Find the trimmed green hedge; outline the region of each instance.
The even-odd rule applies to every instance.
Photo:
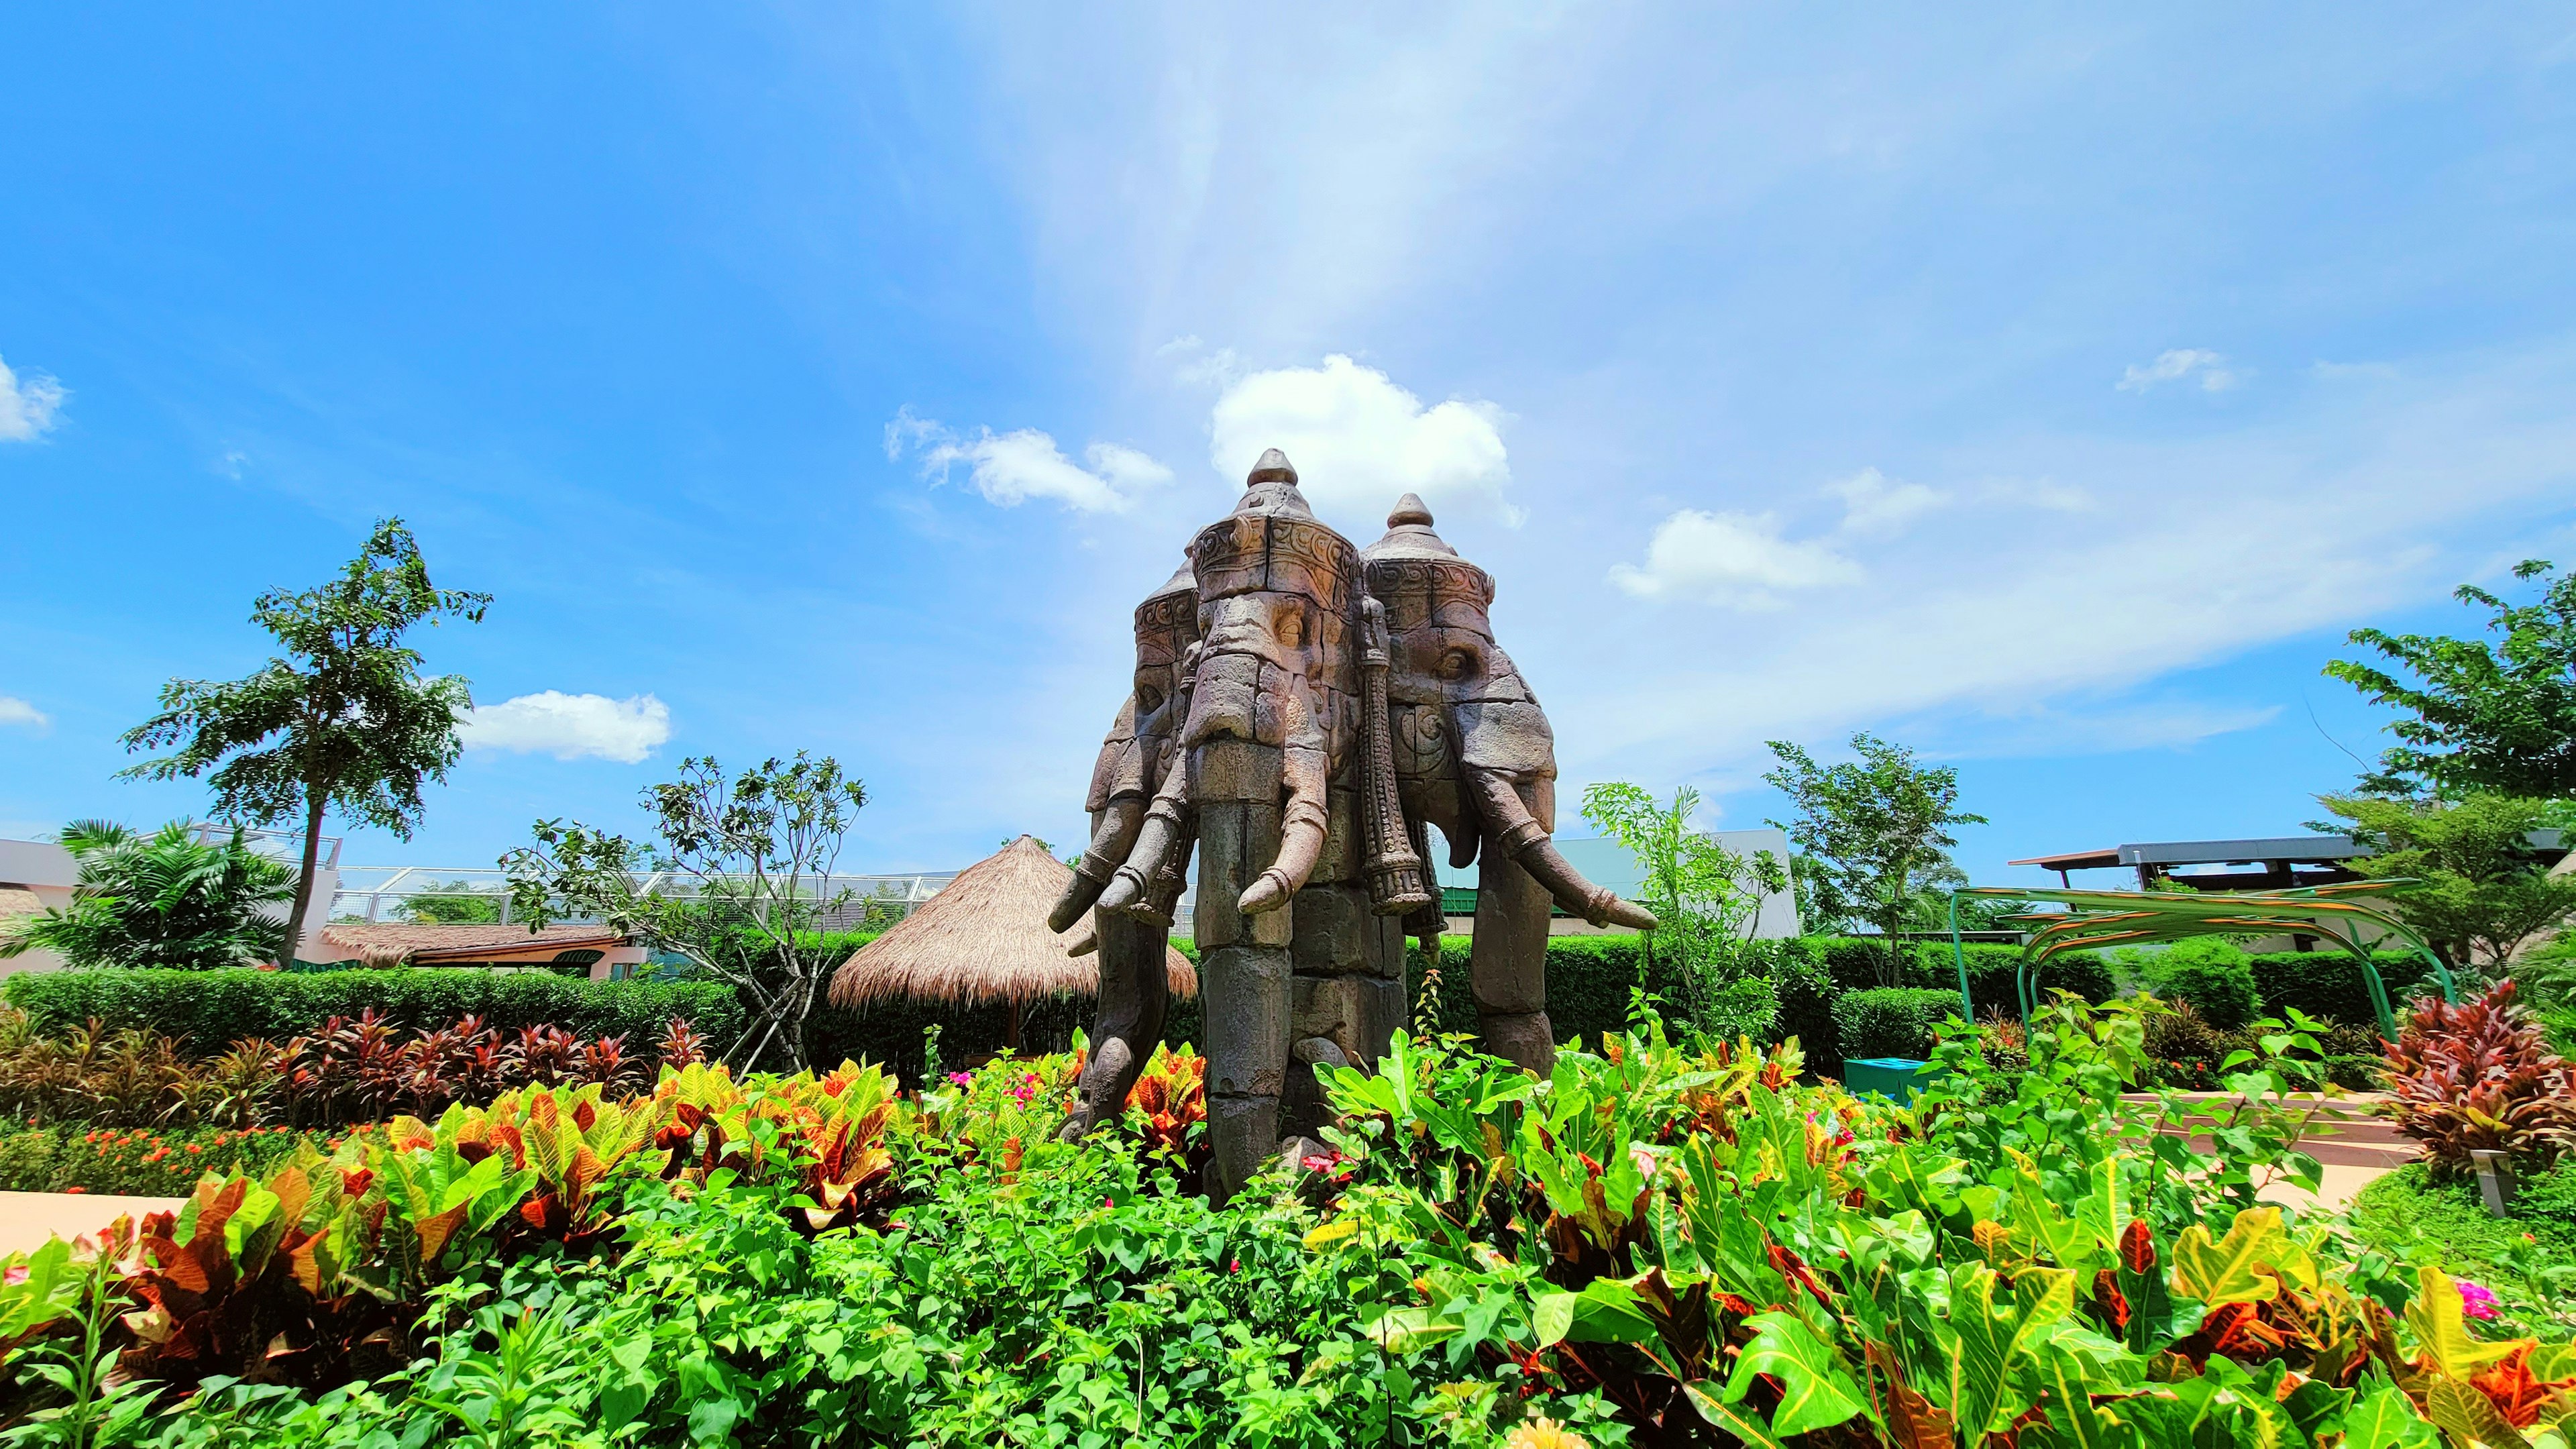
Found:
[[[672,1017],[688,1018],[712,1042],[729,1043],[746,1020],[733,988],[725,984],[639,980],[597,982],[538,972],[503,973],[471,968],[408,968],[288,973],[241,970],[195,971],[139,968],[22,974],[8,979],[0,994],[47,1033],[60,1033],[97,1017],[110,1031],[141,1027],[180,1038],[195,1052],[211,1055],[252,1036],[280,1041],[315,1030],[332,1016],[354,1017],[367,1008],[415,1029],[436,1028],[472,1013],[500,1031],[551,1023],[583,1038],[623,1035],[630,1049],[649,1053]]]
[[[1916,1060],[1928,1059],[1933,1043],[1933,1030],[1945,1019],[1957,1016],[1961,1008],[1956,990],[1910,988],[1872,988],[1845,992],[1834,1001],[1833,1013],[1843,1058],[1895,1057]]]
[[[2267,1012],[2280,1012],[2292,1006],[2319,1018],[2376,1028],[2376,1016],[2359,963],[2354,957],[2340,951],[2262,953],[2249,957],[2254,980]],[[2411,953],[2379,952],[2372,955],[2394,1007],[2402,1007],[2408,985],[2430,970],[2422,958]]]

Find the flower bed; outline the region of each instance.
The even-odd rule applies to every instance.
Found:
[[[55,1125],[0,1132],[0,1191],[60,1192],[173,1197],[186,1196],[206,1173],[262,1177],[310,1143],[328,1152],[338,1143],[283,1127],[238,1129],[182,1128],[160,1131]]]
[[[1207,1113],[1196,1059],[1160,1053],[1114,1130],[1060,1143],[1078,1060],[998,1061],[907,1101],[877,1069],[739,1080],[702,1065],[667,1071],[649,1094],[532,1087],[297,1153],[262,1179],[207,1177],[184,1214],[135,1225],[88,1262],[55,1247],[0,1273],[13,1417],[84,1442],[263,1445],[495,1444],[1664,1445],[2422,1444],[2539,1442],[2576,1402],[2576,1349],[2512,1336],[2531,1304],[2488,1304],[2431,1264],[2411,1264],[2255,1199],[2271,1181],[2314,1181],[2290,1094],[2322,1070],[2314,1034],[2284,1029],[2229,1072],[2237,1103],[2206,1155],[2157,1128],[2185,1111],[2175,1100],[2122,1101],[2145,1068],[2143,1006],[2062,1001],[2026,1028],[2015,1069],[1995,1067],[1977,1031],[1941,1042],[1942,1076],[1910,1111],[1803,1082],[1794,1050],[1673,1047],[1653,1022],[1563,1055],[1545,1082],[1447,1040],[1399,1041],[1377,1071],[1333,1070],[1328,1151],[1262,1176],[1221,1209],[1192,1192]]]

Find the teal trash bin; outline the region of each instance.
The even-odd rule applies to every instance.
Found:
[[[1845,1088],[1857,1098],[1876,1093],[1900,1104],[1910,1103],[1938,1069],[1923,1061],[1902,1058],[1885,1057],[1845,1060],[1843,1077]]]

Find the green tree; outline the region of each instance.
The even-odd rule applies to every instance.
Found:
[[[498,924],[501,920],[502,893],[480,889],[465,880],[435,882],[405,899],[401,909],[406,919],[417,924]]]
[[[1800,852],[1791,863],[1801,887],[1802,917],[1812,902],[1817,923],[1854,919],[1876,926],[1886,939],[1882,985],[1902,984],[1896,933],[1927,920],[1925,904],[1934,888],[1962,877],[1947,852],[1957,844],[1951,826],[1986,823],[1984,816],[1957,811],[1959,791],[1956,768],[1917,766],[1912,751],[1862,732],[1851,737],[1855,760],[1824,767],[1797,745],[1775,740],[1767,745],[1781,764],[1763,778],[1789,797],[1798,815],[1793,823],[1769,822],[1787,831]]]
[[[1661,922],[1645,943],[1650,961],[1657,950],[1670,950],[1690,998],[1685,1004],[1695,1026],[1717,1035],[1733,1035],[1732,1023],[1718,1020],[1714,1012],[1736,972],[1731,969],[1756,925],[1763,898],[1788,886],[1787,865],[1770,851],[1734,852],[1689,824],[1702,802],[1696,789],[1678,786],[1668,807],[1632,782],[1606,782],[1587,787],[1581,800],[1584,819],[1629,851],[1644,869],[1637,895]]]
[[[2518,607],[2473,584],[2458,588],[2456,599],[2491,611],[2487,627],[2497,643],[2428,635],[2393,635],[2369,627],[2350,632],[2348,642],[2367,645],[2419,682],[2412,683],[2368,662],[2332,660],[2323,672],[2408,715],[2388,727],[2402,743],[2384,751],[2379,768],[2359,782],[2364,795],[2401,795],[2427,791],[2452,797],[2477,792],[2555,799],[2576,798],[2576,574],[2556,577],[2548,561],[2526,559],[2513,570],[2516,580],[2542,580],[2540,599]]]
[[[215,815],[264,825],[301,816],[304,840],[289,923],[302,923],[310,906],[321,828],[327,809],[408,840],[422,813],[422,782],[442,780],[462,749],[456,724],[473,703],[464,678],[421,676],[422,656],[401,642],[414,624],[453,615],[478,623],[491,600],[487,594],[435,589],[413,537],[397,517],[380,521],[360,555],[337,578],[299,594],[273,589],[256,599],[251,617],[285,649],[254,674],[228,683],[172,679],[160,692],[162,711],[122,736],[127,751],[178,746],[173,753],[123,770],[121,777],[161,780],[204,777],[215,792]]]
[[[828,895],[834,864],[866,792],[830,755],[815,759],[800,751],[791,762],[772,758],[728,780],[714,758],[687,758],[675,780],[645,791],[659,840],[645,844],[576,823],[544,819],[533,826],[536,843],[501,857],[510,882],[513,915],[535,930],[554,918],[602,920],[653,948],[681,955],[705,974],[735,985],[752,1008],[745,1033],[723,1056],[727,1065],[748,1069],[779,1045],[800,1069],[805,1061],[804,1027],[827,975],[840,958],[818,927],[856,897],[848,887]]]
[[[2394,889],[2393,900],[2404,920],[2455,965],[2497,976],[2520,946],[2576,914],[2576,876],[2553,876],[2528,842],[2532,832],[2554,823],[2554,802],[2495,794],[2472,794],[2452,803],[2365,797],[2323,797],[2320,803],[2349,825],[2351,836],[2377,850],[2368,865],[2374,875],[2409,878],[2415,883]]]
[[[0,937],[0,960],[35,950],[55,951],[72,967],[142,966],[208,969],[257,965],[274,958],[286,940],[286,920],[275,911],[294,897],[293,879],[288,869],[250,849],[238,828],[225,842],[201,841],[185,823],[172,823],[146,838],[109,821],[75,821],[63,829],[58,841],[78,863],[73,898],[68,909],[49,908],[18,920]]]

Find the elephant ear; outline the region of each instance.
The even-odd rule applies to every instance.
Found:
[[[1521,780],[1555,777],[1552,730],[1544,713],[1533,700],[1480,700],[1461,703],[1454,708],[1459,764],[1469,769],[1491,770]]]
[[[1123,703],[1097,757],[1085,805],[1086,812],[1100,812],[1116,795],[1128,793],[1147,794],[1142,748],[1136,734],[1136,702],[1132,693]]]

